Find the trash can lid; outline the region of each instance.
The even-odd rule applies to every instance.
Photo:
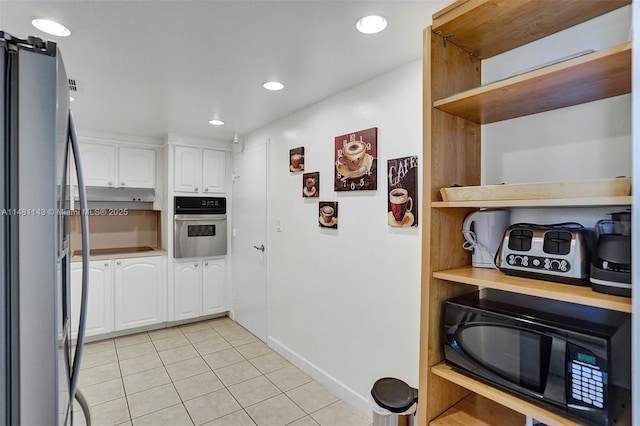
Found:
[[[394,413],[402,413],[408,410],[418,399],[418,390],[410,386],[401,380],[394,378],[381,378],[374,383],[371,393],[374,400],[379,406],[388,410]]]

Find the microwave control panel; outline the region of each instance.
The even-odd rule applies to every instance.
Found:
[[[569,404],[600,409],[606,409],[607,405],[607,400],[608,380],[607,373],[599,366],[598,357],[583,350],[576,348],[571,348],[567,367],[568,377],[568,400]]]

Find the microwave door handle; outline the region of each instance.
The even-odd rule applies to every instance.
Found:
[[[86,329],[89,275],[89,234],[88,211],[84,174],[82,166],[79,145],[72,112],[69,110],[69,139],[74,156],[78,184],[80,207],[80,214],[82,237],[82,290],[80,314],[77,340],[71,375],[70,400],[73,401],[75,397],[80,373],[80,369],[83,353]]]

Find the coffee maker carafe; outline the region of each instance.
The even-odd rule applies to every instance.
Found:
[[[632,288],[631,281],[631,211],[612,213],[610,219],[598,221],[596,227],[598,234],[598,240],[592,261],[590,279],[592,289],[599,292],[630,297]]]

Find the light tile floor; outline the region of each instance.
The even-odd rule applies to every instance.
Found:
[[[369,426],[371,419],[354,409],[279,355],[242,327],[227,317],[210,320],[86,344],[79,386],[90,406],[93,425],[128,425],[179,426],[186,425],[287,426]]]

